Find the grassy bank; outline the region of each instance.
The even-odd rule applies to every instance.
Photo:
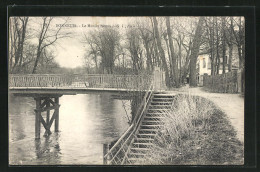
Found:
[[[216,108],[214,104],[206,99],[201,97],[186,95],[179,95],[175,97],[172,108],[167,112],[164,120],[165,124],[157,135],[151,150],[145,157],[144,162],[139,162],[142,164],[150,164],[193,165],[242,165],[244,157],[243,149],[243,145],[236,137],[236,133],[223,112]]]

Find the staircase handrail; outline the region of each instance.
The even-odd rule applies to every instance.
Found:
[[[109,160],[111,163],[116,156],[121,150],[126,143],[132,136],[135,132],[138,127],[139,127],[141,119],[142,119],[143,115],[148,103],[153,91],[153,80],[152,80],[150,85],[148,89],[146,92],[141,104],[138,109],[135,118],[133,120],[132,124],[130,126],[118,140],[113,146],[107,153],[104,157],[105,158],[107,158],[121,142],[121,141],[125,140],[124,141],[124,143],[122,145],[117,151],[114,155],[114,157],[110,160]],[[128,137],[124,140],[124,139],[128,134]],[[132,132],[129,134],[130,130]]]
[[[139,108],[142,109],[141,116],[140,114],[137,122],[135,126],[136,126],[132,132],[131,135],[135,133],[140,126],[141,123],[140,122],[143,117],[145,111],[151,96],[152,96],[153,89],[154,87],[152,83],[152,87],[151,85],[148,91],[147,91],[145,96],[144,97],[143,101],[146,100],[143,108]],[[123,156],[123,161],[121,162],[121,166],[124,162],[126,157],[132,143],[132,142],[128,145],[127,152],[125,154],[124,158]],[[147,93],[151,92],[150,93],[150,94]]]

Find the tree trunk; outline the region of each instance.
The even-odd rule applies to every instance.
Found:
[[[226,38],[225,33],[225,24],[226,26],[225,18],[223,17],[221,18],[222,26],[222,49],[223,63],[223,72],[222,72],[224,75],[226,68],[226,60],[227,62],[226,57],[226,45],[225,36]]]
[[[29,17],[25,17],[23,21],[22,19],[22,29],[23,27],[22,32],[21,45],[20,58],[18,71],[20,72],[21,70],[23,58],[23,50],[26,33],[26,30]]]
[[[40,58],[41,54],[41,48],[40,50],[41,44],[38,45],[38,46],[36,59],[34,65],[32,72],[33,75],[34,73],[35,75],[36,71],[38,65],[38,62]]]
[[[242,62],[242,51],[240,50],[242,50],[240,46],[242,45],[238,45],[238,49],[236,50],[238,50],[239,62],[239,69],[241,69],[243,65]]]
[[[199,22],[198,22],[194,37],[193,42],[192,48],[191,51],[190,70],[190,86],[197,86],[196,73],[196,64],[200,47],[202,34],[202,26],[204,18],[205,17],[200,17]]]
[[[10,51],[8,58],[9,56],[9,62],[8,60],[9,64],[9,72],[13,73],[12,72],[13,69],[12,68],[13,55],[14,45],[14,40],[13,36],[14,32],[12,28],[12,22],[11,17],[9,23],[10,23],[9,28],[10,26],[9,31],[9,36],[10,34],[9,38],[11,43],[9,43],[10,47],[9,45],[9,53]]]
[[[170,53],[170,51],[168,43],[167,37],[165,34],[164,37],[167,49],[168,55],[170,62],[170,73],[169,71],[170,78],[170,86],[174,86],[172,85],[173,81],[172,81],[174,77],[173,72],[174,74],[173,69],[172,63],[173,65],[172,59]]]
[[[146,57],[147,59],[146,63],[148,71],[151,71],[152,67],[151,54],[149,49],[148,42],[146,41],[144,41],[144,43],[146,51]]]
[[[172,60],[173,74],[176,88],[177,87],[179,87],[179,81],[178,70],[176,60],[177,62],[176,56],[175,58],[173,43],[172,39],[172,35],[170,25],[170,21],[169,17],[165,17],[166,19],[167,32],[169,41],[170,55],[172,56],[168,57],[172,59],[171,62]]]
[[[180,41],[178,46],[179,46],[179,56],[178,54],[179,60],[179,68],[180,66],[179,74],[178,78],[179,76],[179,83],[181,83],[181,76],[182,70],[182,66],[181,59],[182,61],[181,54],[182,56],[181,49],[181,43]],[[181,41],[183,40],[179,40]]]
[[[166,85],[169,86],[169,72],[166,61],[164,51],[162,47],[161,40],[160,36],[159,35],[158,25],[156,17],[153,17],[154,28],[156,41],[157,42],[157,46],[159,51],[160,57],[162,61],[163,68],[165,69]]]
[[[214,76],[215,74],[215,61],[214,57],[211,61],[211,75]]]
[[[220,58],[218,54],[216,61],[217,61],[216,65],[217,63],[216,70],[216,74],[219,74],[220,64]]]
[[[232,70],[232,63],[233,49],[233,45],[231,44],[229,44],[229,56],[228,67],[228,71],[231,72]]]
[[[218,27],[217,18],[213,18],[215,19],[215,22],[216,26],[215,24],[216,30],[216,39],[217,37],[216,42],[216,57],[217,59],[216,58],[217,64],[216,70],[217,68],[216,74],[219,74],[220,61],[219,48],[219,34]]]

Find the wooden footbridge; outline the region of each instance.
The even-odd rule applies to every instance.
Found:
[[[51,133],[50,129],[53,123],[55,132],[59,131],[59,98],[63,95],[86,94],[92,93],[113,92],[119,94],[133,92],[145,92],[144,96],[132,123],[125,133],[113,144],[104,144],[103,150],[104,154],[104,164],[138,164],[149,148],[153,141],[157,131],[162,124],[163,113],[170,108],[173,96],[174,95],[163,94],[158,91],[165,89],[164,74],[159,68],[156,68],[152,75],[58,75],[54,74],[50,75],[33,74],[27,75],[9,75],[9,93],[10,93],[16,96],[25,96],[32,97],[36,100],[35,119],[35,138],[38,139],[40,138],[41,123],[45,130],[45,135],[50,135]],[[42,113],[46,111],[46,119],[43,118]],[[51,117],[51,113],[53,109],[53,113]]]

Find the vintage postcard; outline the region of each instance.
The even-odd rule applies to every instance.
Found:
[[[11,16],[9,20],[9,52],[8,61],[9,83],[9,165],[244,165],[244,104],[245,82],[245,18],[241,16],[153,16],[125,17],[71,16],[61,17],[43,16],[39,17],[31,16]]]

